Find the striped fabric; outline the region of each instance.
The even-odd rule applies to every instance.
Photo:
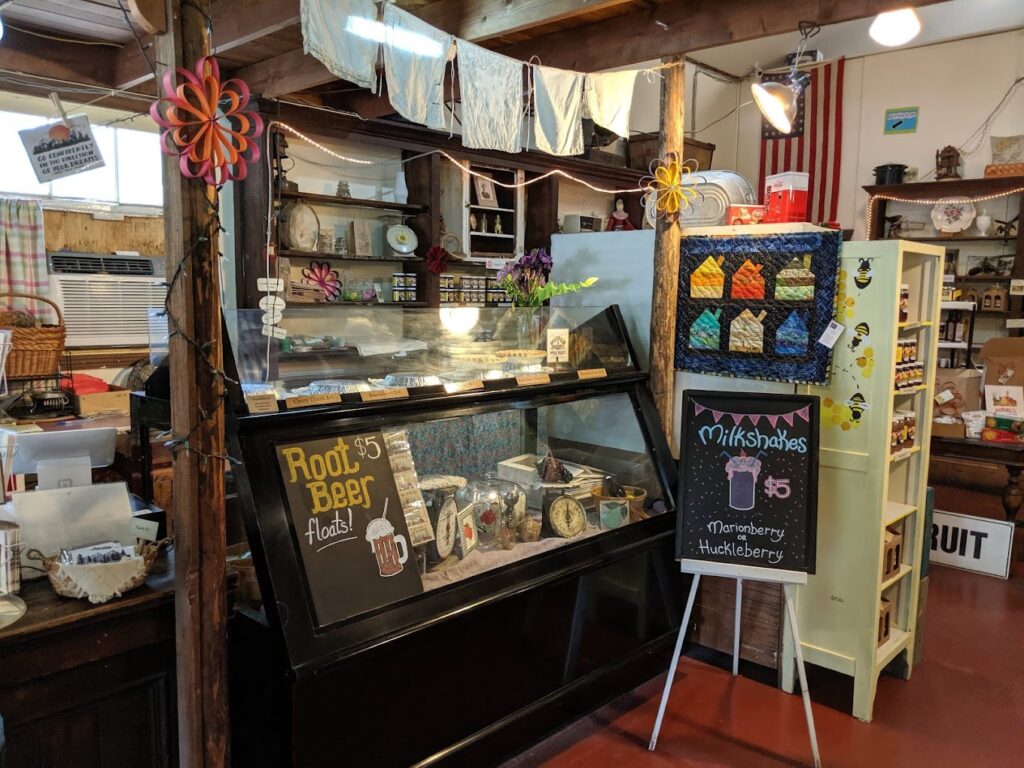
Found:
[[[9,292],[48,295],[48,280],[44,236],[43,213],[39,201],[0,198],[0,294]],[[52,309],[41,302],[23,299],[12,299],[0,296],[0,310],[25,310],[44,323],[57,322]]]
[[[759,189],[763,195],[766,176],[787,171],[805,172],[809,173],[808,200],[808,221],[815,223],[837,220],[840,184],[840,166],[842,135],[842,101],[845,58],[840,58],[805,70],[810,76],[810,82],[802,97],[801,113],[796,120],[793,133],[783,139],[765,122],[768,129],[762,133],[759,179]]]

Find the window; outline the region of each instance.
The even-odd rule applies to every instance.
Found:
[[[35,196],[54,199],[85,200],[124,205],[162,206],[162,192],[161,154],[158,134],[133,129],[92,125],[94,135],[106,166],[42,184],[38,183],[18,134],[20,130],[40,126],[46,119],[38,116],[0,110],[0,143],[11,148],[0,178],[0,192]]]

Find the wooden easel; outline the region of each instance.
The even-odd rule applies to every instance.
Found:
[[[720,576],[737,579],[733,666],[733,675],[738,673],[742,583],[744,579],[782,584],[789,624],[792,632],[799,679],[815,768],[820,768],[821,764],[804,664],[798,631],[793,593],[793,586],[807,583],[807,574],[799,571],[780,570],[685,559],[680,559],[681,572],[693,574],[693,578],[649,746],[650,752],[655,749],[675,675],[679,658],[687,632],[695,598],[702,575]]]

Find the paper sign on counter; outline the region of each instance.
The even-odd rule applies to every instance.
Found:
[[[607,376],[607,371],[603,368],[599,368],[595,369],[584,369],[577,372],[578,380],[590,380],[604,378]]]
[[[333,404],[341,403],[341,396],[336,393],[325,393],[321,394],[296,396],[287,398],[283,401],[287,410],[291,409]]]
[[[517,376],[516,381],[518,386],[530,386],[550,383],[550,375],[545,373],[538,373],[536,374],[528,374]]]
[[[403,387],[392,388],[373,390],[360,392],[360,399],[364,402],[373,402],[408,398],[409,394],[408,389]]]
[[[271,392],[264,393],[252,394],[245,397],[245,401],[250,414],[278,412],[279,408],[277,397],[275,393]]]

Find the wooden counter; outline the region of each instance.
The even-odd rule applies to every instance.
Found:
[[[58,766],[168,766],[176,764],[174,609],[173,556],[160,556],[146,584],[101,606],[56,596],[45,577],[24,584],[21,594],[29,609],[24,618],[0,632],[0,711],[7,732],[8,768],[48,768]]]

